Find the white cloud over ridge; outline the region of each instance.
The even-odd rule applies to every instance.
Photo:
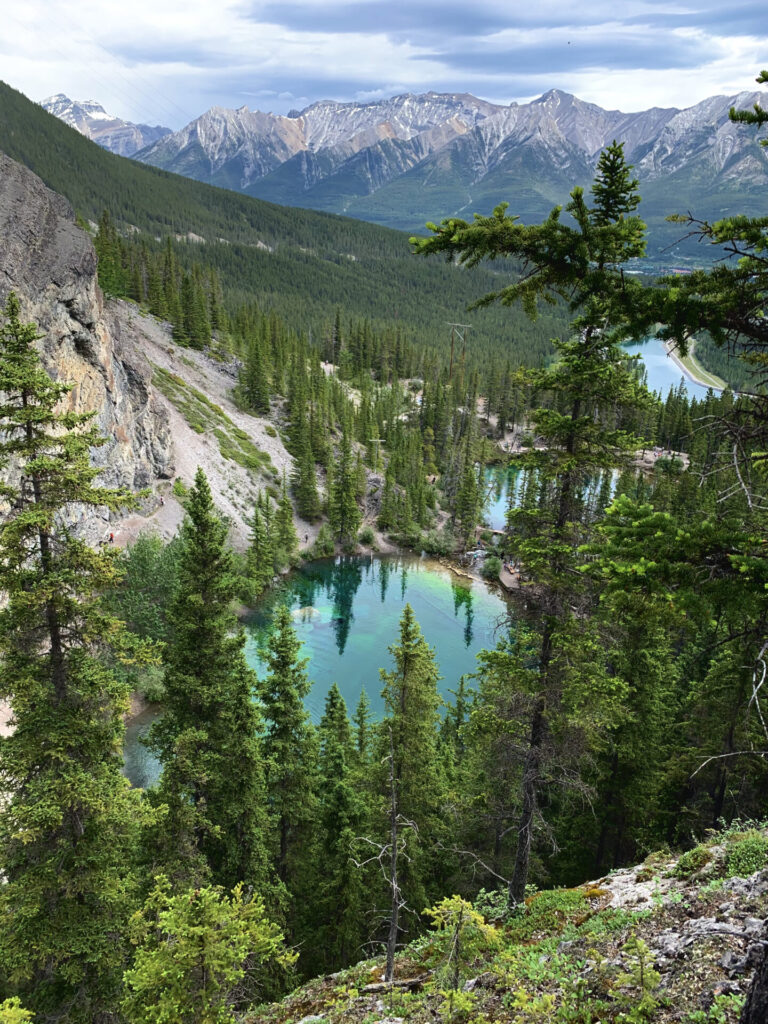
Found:
[[[75,99],[96,99],[109,111],[131,120],[179,127],[212,105],[259,107],[283,112],[322,98],[363,101],[406,91],[466,91],[497,102],[529,100],[550,88],[561,88],[609,109],[637,110],[655,106],[687,106],[716,93],[732,94],[753,89],[755,74],[768,63],[768,26],[762,6],[749,0],[728,7],[713,0],[669,4],[652,0],[597,0],[588,4],[546,0],[526,6],[493,0],[479,0],[470,7],[451,0],[416,0],[401,6],[386,0],[287,0],[283,3],[240,0],[135,0],[128,6],[97,0],[31,0],[5,10],[0,33],[1,78],[36,100],[60,91]]]

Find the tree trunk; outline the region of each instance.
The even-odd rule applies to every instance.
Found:
[[[526,757],[522,785],[522,809],[518,829],[518,840],[513,875],[509,885],[509,900],[511,906],[523,902],[528,876],[533,823],[537,801],[537,791],[539,782],[541,745],[544,729],[544,700],[540,697],[533,716],[529,749]]]
[[[397,791],[394,768],[394,745],[390,728],[390,769],[389,774],[390,792],[390,865],[391,907],[391,917],[386,952],[386,964],[384,981],[390,983],[394,980],[394,960],[399,926],[400,894],[398,879],[398,818]]]
[[[763,960],[756,970],[740,1017],[739,1024],[765,1024],[768,1020],[768,941],[763,941]]]

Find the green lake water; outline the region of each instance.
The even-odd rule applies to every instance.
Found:
[[[289,576],[261,602],[244,623],[247,631],[246,659],[261,677],[266,670],[258,649],[265,641],[275,606],[282,603],[291,610],[296,632],[303,645],[302,656],[308,658],[307,673],[313,685],[305,703],[314,722],[319,721],[330,684],[337,682],[351,714],[364,687],[376,718],[383,714],[379,668],[389,669],[394,665],[388,647],[397,641],[400,617],[405,604],[410,602],[427,642],[436,649],[442,694],[456,688],[461,676],[474,671],[479,650],[495,646],[510,608],[497,589],[459,576],[432,559],[409,556],[364,558],[344,557],[314,561]],[[137,785],[147,785],[155,779],[158,768],[138,740],[152,719],[149,713],[128,726],[126,741],[126,774]]]

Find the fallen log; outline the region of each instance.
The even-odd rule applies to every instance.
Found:
[[[379,982],[371,983],[363,987],[361,993],[374,993],[387,991],[393,988],[403,988],[409,990],[418,988],[430,979],[430,972],[427,972],[414,978],[406,979],[399,979],[388,982]]]

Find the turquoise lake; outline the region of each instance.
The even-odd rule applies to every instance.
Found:
[[[245,620],[248,662],[262,678],[267,673],[258,649],[265,641],[275,605],[283,604],[291,610],[296,632],[303,645],[302,656],[308,658],[307,673],[313,685],[305,703],[312,719],[319,722],[329,687],[336,681],[352,713],[364,687],[376,718],[383,714],[379,669],[394,667],[388,647],[397,642],[400,616],[406,603],[411,605],[427,642],[438,651],[441,693],[455,689],[462,675],[476,670],[476,653],[495,646],[509,615],[509,605],[497,588],[459,576],[433,559],[408,556],[340,557],[312,562],[288,576]],[[148,785],[157,777],[157,766],[139,741],[152,719],[151,711],[130,724],[126,738],[126,773],[135,785]]]
[[[663,343],[658,338],[652,338],[639,343],[625,346],[629,353],[635,355],[639,354],[645,366],[647,374],[647,385],[650,391],[659,393],[664,400],[671,389],[679,386],[682,379],[686,394],[691,398],[701,399],[705,397],[709,389],[690,380],[667,354]]]

